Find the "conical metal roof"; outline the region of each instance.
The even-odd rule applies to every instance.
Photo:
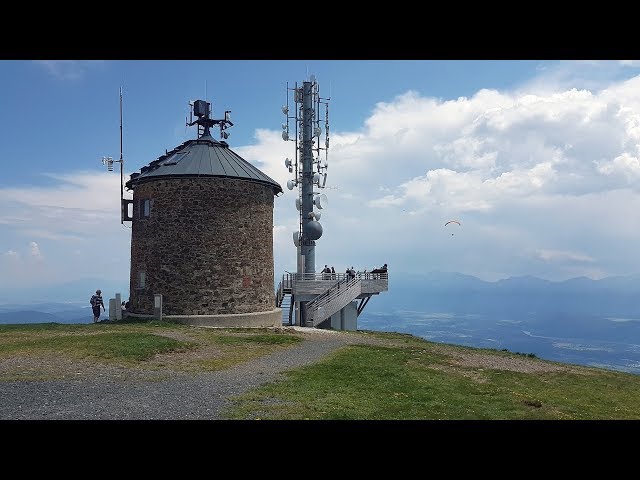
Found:
[[[207,133],[194,140],[189,140],[140,169],[140,173],[133,173],[130,180],[126,184],[128,189],[142,183],[162,178],[191,177],[200,177],[207,176],[244,179],[272,186],[274,190],[274,195],[283,192],[282,187],[274,180],[232,151],[226,142],[215,140]]]

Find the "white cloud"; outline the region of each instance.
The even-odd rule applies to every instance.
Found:
[[[119,198],[120,180],[119,176],[103,172],[77,172],[66,174],[44,174],[58,181],[54,186],[40,187],[33,186],[0,188],[0,203],[11,207],[12,215],[3,217],[1,223],[7,225],[14,225],[18,229],[25,231],[33,231],[36,224],[41,236],[56,236],[60,239],[71,237],[86,236],[88,229],[119,217]]]
[[[316,266],[328,264],[343,272],[347,265],[366,270],[388,262],[392,273],[437,270],[463,272],[491,280],[512,275],[530,274],[557,280],[585,274],[593,278],[640,271],[640,214],[640,76],[617,82],[599,76],[596,88],[586,88],[565,70],[561,75],[545,70],[539,79],[512,91],[479,90],[475,95],[448,100],[425,97],[416,92],[406,92],[388,102],[378,102],[360,129],[345,132],[333,124],[327,182],[328,207],[322,211],[323,237],[316,242]],[[119,225],[119,176],[110,173],[72,172],[50,177],[57,181],[53,187],[1,188],[0,249],[28,255],[20,246],[37,239],[39,250],[47,252],[43,264],[65,268],[75,275],[100,271],[103,275],[128,276],[131,231]],[[286,157],[294,158],[294,143],[282,140],[278,126],[256,129],[255,144],[232,149],[283,186],[284,193],[275,199],[273,236],[276,277],[296,269],[292,232],[298,228],[298,213],[294,206],[297,190],[289,191],[285,184],[291,176],[283,164]],[[462,222],[461,230],[452,237],[443,224],[454,217]],[[611,65],[581,64],[579,69],[611,69]],[[4,254],[1,260],[6,263],[11,255]]]
[[[630,73],[630,70],[640,67],[640,62],[632,60],[572,60],[568,61],[555,61],[551,64],[543,63],[539,65],[539,75],[531,79],[519,87],[517,91],[542,93],[546,95],[573,88],[581,89],[598,90],[606,87],[614,81],[618,81]]]
[[[91,69],[101,65],[105,62],[94,60],[89,61],[71,60],[37,60],[36,63],[41,66],[51,75],[59,79],[66,80],[77,80],[81,78]]]
[[[44,258],[40,250],[40,248],[36,242],[30,242],[30,253],[31,257],[37,260],[41,260]]]
[[[622,154],[609,161],[603,160],[604,161],[594,160],[594,162],[597,166],[597,170],[604,175],[609,176],[614,176],[625,181],[634,186],[638,186],[638,180],[640,180],[640,161],[637,157],[631,156],[628,152],[623,152]]]
[[[536,252],[536,256],[540,259],[544,261],[551,262],[583,262],[592,263],[596,261],[595,259],[587,255],[575,252],[568,251],[548,250],[543,249]]]
[[[65,280],[96,276],[96,272],[112,277],[121,278],[124,272],[128,276],[130,248],[130,230],[121,225],[119,212],[120,182],[119,176],[111,173],[91,171],[47,176],[55,180],[54,185],[43,187],[29,186],[0,188],[0,200],[9,214],[0,218],[0,247],[16,253],[10,258],[5,254],[0,261],[0,288],[60,282],[61,271]],[[82,244],[82,255],[76,254]]]
[[[326,192],[330,201],[321,221],[325,234],[316,244],[317,263],[323,263],[329,254],[343,264],[360,261],[362,269],[376,263],[376,258],[394,258],[390,264],[404,271],[432,269],[457,270],[487,278],[529,273],[555,279],[585,274],[597,277],[640,270],[640,257],[632,246],[640,240],[640,226],[633,212],[638,203],[640,131],[640,77],[606,83],[606,88],[589,90],[554,86],[547,76],[546,89],[503,91],[483,90],[470,97],[443,101],[408,92],[387,103],[378,104],[359,132],[332,131],[328,183],[340,189]],[[290,147],[279,139],[279,131],[260,131],[250,157],[263,159],[266,171],[283,185],[290,176],[283,165],[285,156],[291,157]],[[296,212],[293,205],[296,193],[285,190],[285,195],[276,201],[276,217],[292,219],[290,229],[295,229]],[[445,221],[460,215],[464,231],[453,240],[441,232]],[[285,238],[288,249],[280,254],[288,258],[296,258],[290,239]]]
[[[621,60],[620,59],[619,64],[626,67],[640,67],[640,61],[638,60]]]

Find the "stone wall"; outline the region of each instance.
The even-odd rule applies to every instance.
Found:
[[[134,206],[132,226],[130,287],[132,309],[134,313],[153,314],[154,294],[163,294],[163,315],[202,315],[235,314],[269,311],[275,308],[273,246],[273,216],[274,194],[271,186],[235,178],[205,177],[184,177],[180,178],[162,178],[134,186]],[[151,200],[148,218],[143,218],[141,205],[145,199]],[[139,288],[139,272],[145,272],[145,288]]]

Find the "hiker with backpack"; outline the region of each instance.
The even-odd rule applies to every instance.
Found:
[[[101,294],[101,290],[99,288],[91,298],[90,301],[93,311],[94,318],[93,321],[95,323],[99,321],[100,313],[100,307],[102,307],[103,311],[106,311]]]

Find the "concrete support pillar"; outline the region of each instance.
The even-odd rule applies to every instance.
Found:
[[[116,319],[116,312],[117,308],[115,308],[120,306],[116,304],[116,299],[114,298],[110,298],[109,301],[109,321],[115,321]]]
[[[155,294],[154,297],[154,317],[160,321],[162,320],[162,294]]]
[[[115,316],[115,320],[117,321],[122,320],[121,295],[120,293],[116,293],[115,298],[116,305]]]

